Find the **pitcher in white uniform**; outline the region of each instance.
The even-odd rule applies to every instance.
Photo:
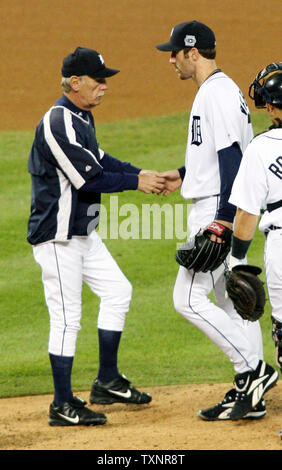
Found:
[[[190,21],[179,24],[172,29],[170,41],[156,47],[162,51],[170,51],[170,61],[181,80],[192,78],[198,89],[190,114],[185,163],[185,167],[168,171],[163,173],[167,181],[165,195],[181,187],[181,195],[188,200],[192,199],[193,204],[188,221],[190,236],[195,235],[199,230],[216,221],[232,229],[236,208],[228,202],[233,182],[241,162],[242,155],[253,136],[249,110],[242,92],[234,82],[218,68],[215,60],[216,54],[216,42],[214,33],[209,27],[197,21]],[[236,375],[258,372],[263,363],[263,348],[261,331],[259,322],[252,323],[242,320],[234,309],[232,303],[225,295],[224,264],[213,272],[197,273],[180,266],[174,289],[173,297],[175,309],[185,318],[198,328],[227,355],[233,364]],[[237,391],[233,387],[226,395],[223,401],[215,406],[199,411],[198,415],[204,420],[229,420]],[[266,413],[265,403],[261,395],[259,402],[246,414],[245,418],[262,418]],[[208,296],[213,289],[218,303],[213,303]]]

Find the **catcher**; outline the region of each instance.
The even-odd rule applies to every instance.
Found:
[[[233,186],[230,201],[238,207],[235,220],[234,234],[232,244],[232,264],[238,263],[246,254],[255,232],[259,216],[262,210],[263,214],[259,223],[259,228],[265,235],[265,261],[266,279],[270,303],[272,310],[272,336],[275,346],[275,358],[278,366],[282,372],[282,182],[282,62],[270,64],[260,71],[250,86],[249,95],[255,102],[256,108],[265,108],[272,122],[271,128],[255,137],[245,152],[241,165]],[[250,175],[256,175],[250,186]]]

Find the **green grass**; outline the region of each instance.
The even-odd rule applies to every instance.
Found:
[[[199,331],[174,311],[172,300],[172,291],[178,267],[174,260],[177,239],[166,239],[162,233],[162,239],[105,239],[106,244],[123,271],[133,285],[133,297],[120,347],[119,366],[138,386],[146,386],[210,382],[228,382],[233,380],[233,368],[228,358]],[[31,247],[25,239],[30,207],[30,178],[27,172],[27,160],[34,132],[0,132],[0,196],[1,218],[0,245],[0,298],[1,306],[0,329],[0,397],[47,393],[51,393],[53,388],[47,349],[49,322],[48,313],[44,302],[40,268],[34,261]],[[184,161],[187,127],[187,114],[183,114],[97,125],[97,133],[101,148],[122,160],[130,161],[137,166],[161,171],[182,166]],[[99,301],[86,285],[83,289],[83,305],[82,328],[78,337],[72,380],[74,390],[87,390],[96,374],[98,366],[97,319]],[[184,204],[179,192],[171,194],[168,198],[131,191],[117,195],[119,207],[127,203],[134,204],[141,209],[142,204]],[[269,303],[261,322],[264,336],[265,358],[274,365],[274,350],[270,332],[271,328]],[[250,262],[261,266],[264,240],[261,233],[257,233],[249,252]],[[268,126],[268,118],[262,113],[252,115],[256,134]],[[109,215],[113,195],[103,195],[103,203]],[[126,221],[126,216],[120,216],[119,223]]]

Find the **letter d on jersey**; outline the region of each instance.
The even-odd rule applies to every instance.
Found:
[[[198,146],[202,144],[201,128],[200,121],[200,116],[193,116],[192,127],[192,139],[191,143],[192,145],[196,145]]]

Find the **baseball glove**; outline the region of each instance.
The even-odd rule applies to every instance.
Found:
[[[203,230],[199,231],[195,236],[188,239],[176,252],[175,258],[178,263],[188,269],[192,269],[195,272],[204,272],[213,271],[219,267],[226,258],[230,250],[231,244],[232,230],[217,222],[213,222]],[[213,234],[222,239],[222,243],[211,241],[210,237]]]
[[[225,270],[226,288],[227,294],[232,301],[235,309],[242,318],[253,322],[259,319],[263,315],[265,303],[266,301],[263,283],[258,276],[262,271],[259,267],[250,265],[238,265],[229,270]]]

